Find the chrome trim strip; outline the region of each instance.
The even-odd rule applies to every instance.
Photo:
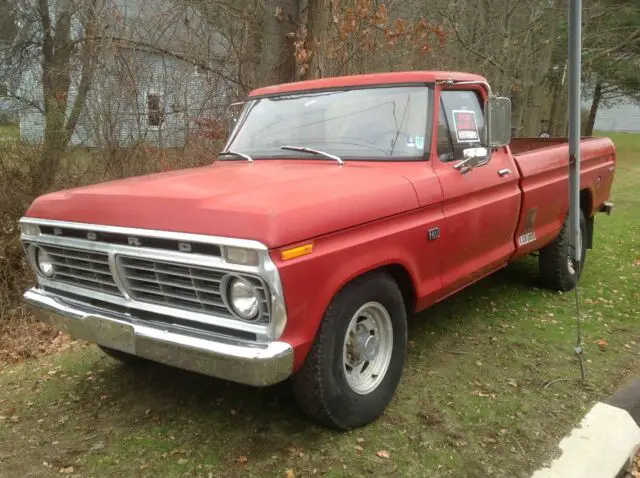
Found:
[[[223,258],[219,257],[193,253],[185,253],[181,252],[100,242],[94,242],[89,240],[42,234],[38,236],[31,236],[21,235],[21,240],[28,242],[75,248],[90,251],[119,254],[155,260],[171,261],[198,266],[217,268],[231,271],[249,273],[256,272],[256,267],[239,265],[226,262]]]
[[[131,301],[132,299],[127,290],[120,274],[117,261],[115,252],[109,252],[108,255],[109,267],[116,286],[125,299],[126,300]]]
[[[225,246],[240,247],[259,250],[268,250],[265,245],[257,241],[245,239],[239,239],[219,236],[215,236],[169,231],[165,231],[115,226],[105,226],[90,224],[24,217],[19,220],[19,224],[31,224],[84,230],[129,235],[166,239],[189,242],[190,241]],[[27,236],[33,238],[38,236]]]
[[[133,317],[128,320],[66,304],[42,291],[34,288],[24,293],[24,299],[39,319],[76,337],[172,366],[228,380],[255,386],[265,386],[281,382],[291,375],[293,368],[293,348],[288,343],[276,341],[261,345],[239,339],[229,339],[206,333],[185,334],[183,328],[161,327],[138,321]]]

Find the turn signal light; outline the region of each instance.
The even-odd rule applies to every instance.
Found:
[[[310,254],[313,252],[313,244],[305,244],[307,245],[300,246],[282,251],[281,254],[281,259],[285,261],[293,259],[302,256]]]

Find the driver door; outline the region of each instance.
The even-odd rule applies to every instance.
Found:
[[[505,265],[515,250],[514,236],[520,208],[521,194],[519,187],[519,174],[514,161],[506,147],[495,150],[489,163],[475,168],[463,175],[452,166],[463,159],[463,151],[468,148],[483,146],[485,136],[482,98],[477,90],[440,90],[438,109],[439,118],[436,156],[434,160],[434,169],[440,181],[444,196],[443,203],[444,220],[441,238],[444,242],[441,274],[445,295],[454,291]]]

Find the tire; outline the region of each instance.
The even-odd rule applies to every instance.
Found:
[[[407,347],[407,329],[405,305],[398,284],[385,273],[373,273],[355,280],[338,293],[329,306],[321,323],[314,343],[302,367],[292,378],[293,393],[299,406],[308,417],[327,426],[344,430],[349,430],[368,424],[381,415],[391,400],[401,378]],[[349,329],[354,333],[347,337]],[[377,325],[371,330],[371,324]]]
[[[98,345],[99,348],[107,355],[114,359],[126,364],[139,364],[145,362],[145,359],[131,354],[114,349]]]
[[[582,252],[581,255],[582,260],[577,268],[570,258],[570,243],[569,216],[566,217],[559,235],[553,242],[540,250],[539,259],[539,267],[542,278],[546,286],[552,289],[565,292],[571,290],[575,287],[582,272],[586,258],[586,221],[582,210],[580,213],[580,224]]]

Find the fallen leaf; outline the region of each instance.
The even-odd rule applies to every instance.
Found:
[[[186,464],[188,460],[184,458],[180,458],[180,460],[179,458],[177,462],[179,465],[183,465]]]
[[[66,474],[73,473],[74,469],[72,466],[67,467],[61,468],[60,468],[59,472],[62,473]]]
[[[486,437],[485,440],[486,442],[493,443],[497,443],[497,440],[494,438],[490,437]]]
[[[510,380],[509,379],[508,384],[513,387],[517,387],[517,382],[514,380]]]
[[[503,428],[501,428],[499,433],[502,435],[503,435],[507,433],[507,429]]]
[[[365,441],[365,439],[361,437],[358,437],[356,440],[357,443],[364,443]]]
[[[475,391],[471,394],[479,397],[488,398],[495,398],[495,394],[483,393],[485,392],[479,391]]]
[[[601,339],[596,342],[600,349],[600,350],[604,352],[608,345],[608,343],[605,339]]]
[[[376,454],[379,458],[388,459],[390,458],[390,453],[386,450],[380,450],[376,452]]]
[[[245,456],[243,455],[239,457],[237,461],[238,461],[239,464],[243,465],[247,463],[248,463],[248,458]]]
[[[293,470],[291,469],[289,469],[284,472],[284,477],[287,478],[295,478],[295,474]]]
[[[362,446],[358,445],[355,446],[356,451],[361,452],[365,451],[364,450],[364,448]]]

